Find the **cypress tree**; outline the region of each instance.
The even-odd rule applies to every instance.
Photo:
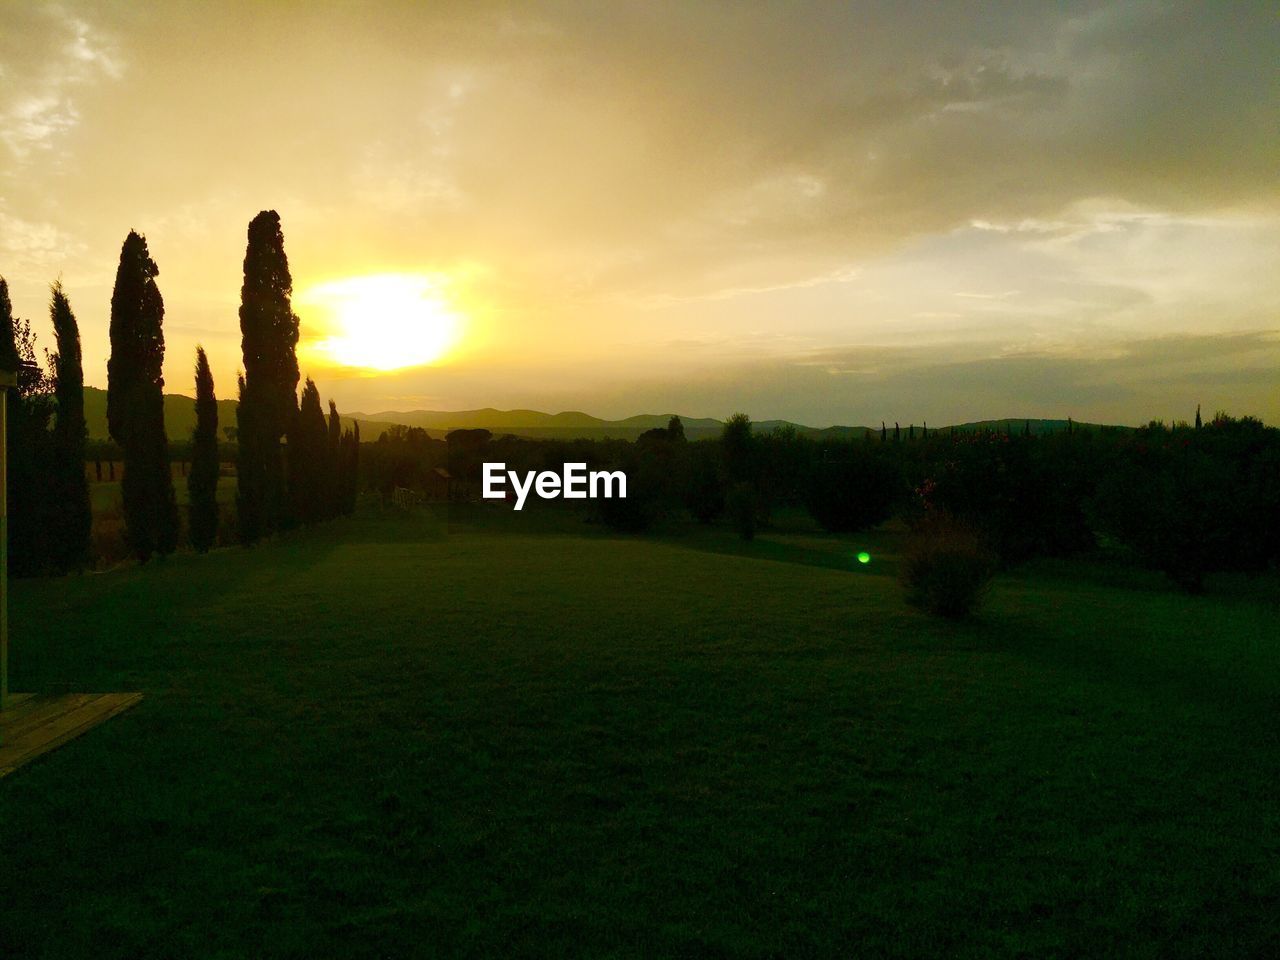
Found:
[[[263,512],[263,488],[265,472],[256,435],[255,409],[253,405],[246,402],[246,384],[244,374],[240,373],[237,378],[237,491],[237,521],[239,537],[244,544],[254,543],[264,535],[265,527]]]
[[[239,429],[238,502],[240,506],[242,538],[247,544],[278,529],[288,522],[288,504],[281,441],[294,427],[297,416],[296,394],[299,376],[296,352],[300,322],[291,307],[292,284],[278,213],[264,210],[249,223],[240,314],[244,371]]]
[[[166,555],[177,547],[178,518],[163,418],[163,301],[155,281],[159,269],[150,257],[145,239],[131,230],[123,244],[111,302],[110,331],[111,353],[108,365],[108,425],[111,436],[123,449],[124,473],[121,486],[127,539],[139,560],[145,562],[155,553]]]
[[[358,421],[353,423],[353,430],[344,435],[344,440],[348,440],[348,450],[343,459],[343,466],[345,470],[343,513],[348,515],[354,513],[358,491],[360,433]]]
[[[895,443],[899,442],[901,438],[900,433],[900,426],[898,422],[895,423],[894,439]]]
[[[325,493],[325,457],[328,441],[328,429],[322,409],[318,390],[313,380],[308,377],[303,388],[298,416],[288,444],[288,462],[291,494],[296,520],[309,524],[324,518],[326,512]]]
[[[1195,430],[1200,430],[1202,427],[1201,406],[1197,403],[1194,426]]]
[[[213,377],[203,347],[197,347],[195,373],[196,398],[195,403],[196,423],[192,436],[192,462],[188,480],[190,506],[189,533],[192,546],[197,552],[206,553],[215,543],[218,529],[219,511],[216,494],[219,474],[218,427],[218,414]]]
[[[915,440],[914,427],[913,423],[909,425],[909,429],[908,440]]]
[[[36,362],[34,336],[27,321],[13,316],[7,284],[0,276],[0,356],[8,369],[17,369],[17,386],[10,389],[7,406],[8,462],[7,485],[9,522],[9,571],[12,576],[31,576],[46,573],[51,563],[50,523],[51,505],[47,482],[54,460],[49,425],[54,412],[51,382]]]
[[[84,409],[84,388],[80,339],[77,322],[60,283],[52,284],[50,309],[56,344],[56,353],[50,357],[53,370],[56,416],[53,434],[54,475],[50,484],[55,506],[50,516],[55,528],[50,532],[54,568],[64,571],[83,567],[90,558],[92,518],[86,464],[87,430]]]
[[[928,434],[927,421],[924,421],[922,427],[922,439],[928,439]]]
[[[0,366],[7,370],[17,370],[21,360],[17,348],[12,307],[7,282],[4,278],[0,276]]]
[[[885,423],[882,419],[882,425],[880,433],[880,439],[882,443],[887,442],[887,428]]]
[[[302,402],[298,411],[297,428],[293,430],[297,440],[289,439],[289,476],[294,484],[294,476],[301,500],[297,519],[310,525],[329,516],[329,500],[332,490],[329,480],[329,426],[320,407],[320,390],[316,388],[315,381],[308,376],[306,384],[302,389]],[[302,455],[297,461],[302,470],[294,474],[293,449]]]
[[[340,418],[334,401],[329,400],[328,430],[325,463],[327,490],[326,488],[326,516],[335,517],[342,513],[343,495],[342,483],[344,472],[342,468],[341,431]]]

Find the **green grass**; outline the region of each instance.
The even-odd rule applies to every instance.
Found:
[[[817,956],[1252,956],[1280,950],[1280,614],[1266,596],[1181,597],[1150,577],[1073,564],[1040,564],[1000,577],[979,620],[951,625],[905,607],[894,574],[895,533],[840,539],[813,532],[765,533],[748,545],[719,530],[675,530],[660,538],[624,540],[546,510],[514,518],[484,507],[439,521],[367,514],[252,550],[233,549],[67,580],[15,583],[11,601],[16,689],[143,690],[144,704],[0,782],[0,957]]]

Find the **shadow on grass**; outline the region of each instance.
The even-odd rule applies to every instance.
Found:
[[[898,577],[901,532],[883,528],[858,534],[842,535],[774,529],[763,532],[750,541],[745,541],[726,528],[689,525],[681,529],[667,531],[654,537],[656,541],[674,547],[726,556],[844,571],[862,576],[869,575],[893,578]],[[867,563],[860,562],[859,554],[867,554]]]

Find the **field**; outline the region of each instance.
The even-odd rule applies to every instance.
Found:
[[[1280,615],[1270,588],[1225,582],[1207,598],[1173,594],[1159,577],[1119,566],[1040,562],[1000,576],[978,621],[935,621],[904,606],[895,577],[895,532],[840,539],[797,528],[743,544],[721,530],[682,529],[660,538],[621,540],[550,510],[512,516],[490,508],[443,517],[366,513],[273,543],[60,580],[16,582],[11,596],[16,690],[143,690],[143,705],[0,782],[0,957],[807,956],[1249,956],[1280,952]]]

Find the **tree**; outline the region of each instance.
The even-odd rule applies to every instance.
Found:
[[[204,349],[197,346],[195,373],[195,403],[196,423],[192,436],[192,462],[188,482],[190,506],[189,533],[192,546],[197,552],[206,553],[216,542],[219,519],[219,509],[216,494],[219,473],[218,428],[218,414],[213,378]]]
[[[47,571],[50,561],[50,499],[46,480],[51,471],[53,455],[49,425],[54,412],[51,381],[36,362],[36,339],[27,320],[13,317],[6,281],[0,277],[0,356],[7,368],[18,368],[17,385],[11,392],[7,408],[8,458],[7,488],[9,515],[9,569],[12,576],[35,576]]]
[[[341,512],[348,515],[354,512],[358,489],[359,453],[360,443],[359,424],[355,422],[351,431],[344,432],[341,443],[340,475],[341,501]]]
[[[1201,407],[1198,403],[1197,406],[1195,415],[1194,428],[1199,431],[1202,427]]]
[[[674,441],[684,441],[686,437],[682,421],[679,416],[672,416],[669,420],[667,428],[667,433],[670,439]]]
[[[757,459],[750,418],[746,413],[736,413],[725,423],[722,431],[721,446],[726,475],[731,484],[754,481],[756,477]]]
[[[242,540],[249,544],[288,523],[285,473],[280,441],[293,429],[297,414],[297,389],[299,375],[296,352],[300,322],[291,307],[292,284],[278,213],[264,210],[249,223],[240,309],[244,374],[240,400],[238,490]]]
[[[342,468],[341,431],[340,417],[334,401],[329,401],[328,431],[325,462],[326,476],[326,509],[328,517],[336,517],[342,513],[343,493],[342,485],[344,472]]]
[[[901,471],[883,451],[869,451],[848,441],[823,443],[819,449],[820,457],[813,465],[805,491],[805,504],[811,515],[824,529],[834,532],[856,532],[874,527],[887,519],[902,492],[903,482]]]
[[[241,543],[252,544],[265,534],[264,502],[265,465],[262,460],[260,446],[257,442],[256,411],[254,405],[246,402],[246,384],[244,373],[237,376],[237,422],[236,429],[237,451],[237,525]]]
[[[48,486],[56,507],[51,513],[52,528],[50,537],[54,568],[63,571],[81,568],[90,560],[92,521],[88,481],[85,470],[87,433],[84,409],[84,390],[80,340],[77,322],[61,285],[59,281],[52,285],[50,310],[57,350],[50,358],[53,376],[56,416],[53,434],[53,473]]]
[[[108,425],[111,436],[124,450],[124,476],[121,484],[127,540],[141,563],[155,554],[166,555],[177,547],[178,517],[172,482],[163,417],[163,300],[155,281],[159,269],[150,257],[145,239],[131,230],[123,244],[111,302],[110,331],[111,353],[108,365]]]
[[[318,389],[312,379],[307,378],[302,393],[299,411],[288,447],[288,465],[289,487],[295,517],[299,522],[310,524],[325,518],[326,512],[326,453],[328,441],[328,427],[322,410]]]

